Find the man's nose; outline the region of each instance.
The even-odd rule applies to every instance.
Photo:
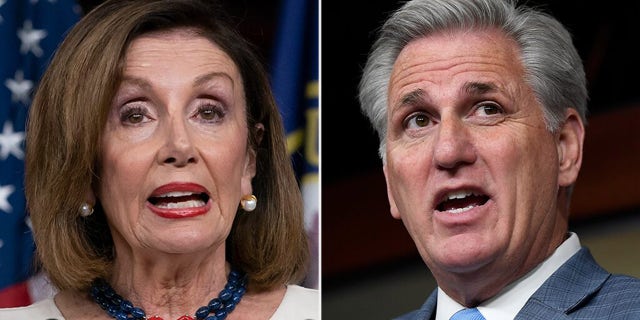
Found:
[[[438,130],[434,148],[434,162],[437,167],[444,170],[454,170],[465,165],[474,163],[478,157],[470,134],[470,128],[464,123],[462,119],[455,117],[449,117],[441,120],[438,126]]]

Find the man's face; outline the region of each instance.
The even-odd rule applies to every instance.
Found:
[[[525,80],[516,45],[495,30],[436,34],[412,41],[402,50],[394,66],[389,87],[388,127],[385,172],[392,215],[403,220],[421,255],[446,292],[447,284],[443,279],[452,281],[482,273],[510,282],[528,271],[549,255],[563,239],[566,229],[566,215],[559,213],[557,205],[559,188],[574,183],[580,160],[567,172],[563,153],[575,152],[573,144],[568,146],[566,128],[553,133],[547,130],[541,106]],[[570,111],[570,128],[583,128],[576,114]],[[504,286],[496,279],[497,290]]]

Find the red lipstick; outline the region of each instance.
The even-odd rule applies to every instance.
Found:
[[[147,200],[146,206],[153,212],[161,217],[171,219],[187,218],[202,215],[208,212],[211,207],[210,197],[206,188],[198,184],[192,183],[170,183],[161,186],[155,189]]]

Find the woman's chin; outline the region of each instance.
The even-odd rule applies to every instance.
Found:
[[[144,246],[156,253],[177,254],[196,254],[204,252],[209,252],[215,248],[216,239],[210,234],[205,234],[194,232],[189,233],[169,233],[158,236],[153,242],[148,243]],[[225,241],[218,240],[219,246],[223,245]]]

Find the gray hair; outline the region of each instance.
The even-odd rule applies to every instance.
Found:
[[[398,10],[392,14],[382,27],[365,66],[359,89],[359,97],[362,110],[377,132],[380,140],[379,155],[385,160],[387,120],[388,88],[393,66],[401,50],[412,41],[445,30],[465,30],[493,28],[499,29],[518,44],[525,73],[526,82],[530,85],[537,99],[543,106],[547,130],[554,131],[560,127],[568,108],[575,108],[586,124],[587,100],[586,80],[581,59],[574,46],[570,34],[559,21],[547,14],[529,7],[517,6],[514,1],[506,0],[414,0],[406,3]]]

